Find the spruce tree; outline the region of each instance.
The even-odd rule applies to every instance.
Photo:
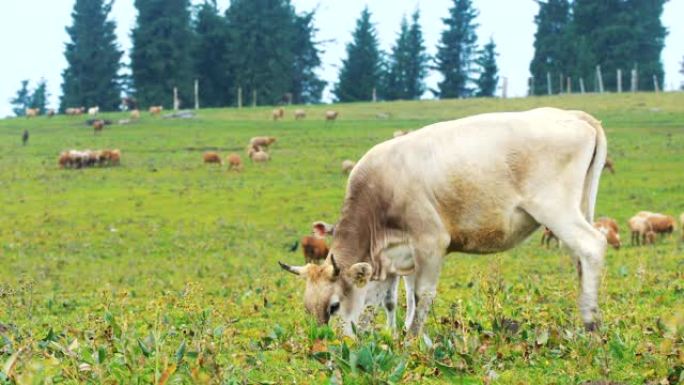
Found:
[[[135,93],[141,106],[162,105],[168,108],[173,105],[173,88],[177,86],[182,107],[192,105],[194,77],[192,54],[193,38],[190,22],[189,0],[135,0],[135,6],[138,11],[137,24],[133,30],[132,35],[131,67]]]
[[[492,38],[486,45],[485,45],[475,63],[478,65],[480,74],[477,83],[478,90],[477,91],[476,96],[481,97],[494,97],[499,80],[497,63],[496,58],[498,55],[496,52],[496,46]]]
[[[390,55],[384,82],[383,97],[387,100],[391,100],[406,99],[407,90],[406,86],[408,82],[408,62],[409,58],[408,45],[409,26],[405,16],[401,22],[399,35]]]
[[[63,81],[62,86],[61,109],[84,106],[99,106],[101,110],[107,111],[116,110],[120,104],[121,90],[118,73],[120,68],[120,61],[123,53],[116,42],[115,30],[116,26],[114,21],[108,19],[112,6],[112,1],[98,0],[76,0],[72,14],[73,21],[71,26],[66,28],[70,41],[66,44],[65,55],[68,66],[62,73]]]
[[[339,102],[366,101],[372,100],[373,90],[381,85],[382,63],[376,30],[371,21],[371,13],[366,6],[357,21],[355,30],[353,34],[353,41],[347,45],[347,58],[343,60],[338,82],[335,86],[334,93]]]
[[[624,20],[628,27],[624,31],[629,33],[629,45],[625,53],[626,61],[630,60],[637,67],[639,75],[639,90],[645,90],[650,91],[654,90],[653,76],[657,76],[659,89],[663,90],[664,78],[664,70],[661,58],[661,54],[664,47],[667,31],[662,23],[661,18],[666,0],[628,0],[623,5],[623,12],[627,13]],[[628,61],[625,66],[631,65]]]
[[[428,72],[428,63],[430,58],[427,54],[420,22],[420,13],[417,9],[412,16],[412,22],[409,30],[407,46],[408,60],[406,79],[407,79],[405,99],[419,99],[425,92],[425,85],[424,81]]]
[[[310,12],[295,16],[294,25],[295,37],[291,43],[293,48],[294,57],[293,76],[291,90],[294,103],[319,103],[326,83],[326,82],[320,79],[316,73],[316,69],[321,66],[320,51],[314,39],[317,31],[314,25],[315,12]]]
[[[570,49],[570,45],[575,37],[571,36],[570,26],[571,22],[570,4],[568,0],[549,0],[545,2],[538,1],[539,11],[535,18],[537,28],[534,45],[535,53],[530,66],[530,71],[534,79],[534,93],[538,95],[548,93],[547,75],[551,75],[552,94],[560,92],[560,85],[556,80],[560,76],[565,76],[571,73],[571,59],[574,50]]]
[[[15,97],[10,100],[10,104],[13,106],[12,110],[15,115],[19,117],[21,116],[25,116],[26,112],[26,108],[30,107],[31,98],[29,88],[29,80],[22,80],[20,89],[17,92]]]
[[[30,107],[34,108],[39,110],[41,115],[46,113],[47,105],[49,96],[47,90],[47,82],[45,79],[41,79],[36,87],[32,93],[30,99]]]
[[[472,82],[474,58],[477,49],[476,44],[477,40],[475,19],[478,15],[478,11],[472,6],[472,0],[454,0],[454,5],[449,10],[449,17],[443,19],[446,28],[442,33],[436,57],[437,70],[441,73],[443,80],[438,84],[439,90],[434,92],[441,98],[462,98],[472,96],[473,92]]]
[[[215,0],[209,0],[199,6],[194,24],[194,31],[196,35],[196,43],[194,50],[195,72],[199,81],[199,95],[201,107],[218,107],[232,105],[235,99],[234,70],[229,64],[232,47],[226,20],[219,14]]]
[[[417,11],[413,14],[411,26],[404,17],[400,26],[400,31],[387,63],[388,68],[385,77],[385,88],[383,92],[384,99],[393,100],[399,99],[406,100],[419,99],[425,91],[424,79],[427,73],[427,66],[429,58],[425,51],[424,41],[422,35],[422,30],[419,23],[419,12]]]

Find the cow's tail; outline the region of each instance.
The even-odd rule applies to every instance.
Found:
[[[595,129],[596,133],[594,152],[585,177],[582,201],[582,209],[588,222],[593,224],[594,215],[597,199],[600,177],[606,161],[607,155],[607,140],[601,122],[585,112],[579,111],[572,111],[578,118],[586,122]]]

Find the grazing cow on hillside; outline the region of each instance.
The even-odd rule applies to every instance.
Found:
[[[252,149],[256,151],[263,150],[267,150],[271,144],[275,143],[278,140],[272,136],[257,136],[259,137],[254,137],[250,139],[249,147],[248,148],[248,153]]]
[[[238,154],[232,153],[227,156],[227,161],[229,166],[229,170],[240,171],[242,170],[242,160],[241,158]]]
[[[163,110],[163,106],[153,106],[149,108],[149,113],[152,115],[159,115]]]
[[[56,110],[54,109],[48,109],[47,112],[47,116],[50,118],[54,117],[56,114]]]
[[[598,230],[605,236],[608,243],[610,245],[617,250],[621,248],[621,243],[619,234],[619,230],[617,222],[611,218],[601,217],[594,223],[594,227]]]
[[[210,151],[211,152],[205,152],[203,155],[203,162],[206,164],[216,164],[221,165],[222,163],[221,157],[218,153]]]
[[[558,238],[548,227],[544,227],[543,231],[542,232],[541,245],[547,247],[545,248],[549,248],[552,240],[555,240],[556,246],[556,247],[560,247],[560,242]]]
[[[277,120],[284,118],[284,109],[282,108],[277,108],[272,111],[272,116],[274,121]]]
[[[329,110],[325,112],[325,120],[328,121],[335,121],[337,118],[339,114],[337,111]]]
[[[141,119],[140,118],[140,111],[136,109],[135,109],[130,112],[130,119],[135,120]]]
[[[249,151],[248,155],[252,161],[252,162],[257,163],[264,163],[270,161],[270,155],[265,151],[259,148],[255,149],[253,148]]]
[[[96,116],[99,112],[99,106],[95,106],[88,109],[88,115],[92,116]]]
[[[433,124],[409,135],[378,144],[362,157],[350,175],[340,219],[336,225],[329,255],[323,265],[290,266],[281,262],[282,269],[306,278],[305,307],[323,325],[334,315],[342,317],[345,332],[350,335],[365,306],[383,302],[393,309],[396,304],[396,288],[399,276],[405,277],[408,298],[406,324],[410,336],[419,336],[436,294],[438,280],[445,255],[451,252],[486,254],[508,250],[523,241],[542,224],[550,228],[576,255],[580,282],[579,307],[586,329],[593,330],[599,317],[598,293],[606,244],[606,238],[592,226],[599,181],[606,157],[607,143],[603,129],[598,121],[584,112],[543,108],[524,112],[484,114],[454,121]]]
[[[103,120],[95,120],[92,124],[92,126],[94,130],[94,134],[98,134],[101,133],[104,127],[105,123]]]
[[[607,169],[611,174],[615,174],[614,162],[609,158],[607,158],[604,167],[604,169]]]
[[[645,212],[641,212],[636,215],[628,220],[628,227],[630,231],[631,235],[631,244],[634,245],[647,244],[648,234],[653,233],[651,224],[648,220],[648,215],[651,213]]]
[[[301,239],[301,243],[305,260],[305,263],[320,263],[327,257],[329,250],[326,240],[326,235],[332,235],[333,227],[323,222],[315,222],[312,227],[312,236],[306,236]]]
[[[78,108],[68,108],[65,110],[65,114],[69,116],[78,116],[83,114],[85,110],[85,107],[80,107]]]
[[[306,116],[306,112],[302,109],[298,109],[294,111],[294,116],[296,120],[304,119]]]
[[[342,162],[342,167],[341,165],[342,171],[342,172],[346,174],[350,174],[356,164],[356,162],[347,159]]]
[[[40,110],[37,108],[26,108],[25,111],[25,115],[27,118],[36,117],[40,114]]]

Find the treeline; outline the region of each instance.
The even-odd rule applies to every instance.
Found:
[[[123,52],[116,41],[115,22],[109,19],[113,0],[75,0],[71,24],[67,29],[70,39],[64,48],[68,66],[63,73],[61,110],[71,107],[99,106],[102,111],[120,109],[122,95],[132,97],[142,106],[157,105],[172,106],[173,89],[177,86],[181,107],[192,107],[195,80],[199,81],[199,100],[202,107],[236,106],[239,97],[243,104],[318,103],[327,84],[318,76],[323,45],[316,37],[315,12],[297,13],[289,0],[232,0],[226,12],[220,12],[215,0],[206,0],[200,5],[191,7],[190,0],[134,0],[139,15],[133,31],[130,63],[122,64]],[[491,97],[497,92],[499,81],[496,44],[491,38],[483,47],[478,45],[478,11],[471,0],[452,0],[452,5],[442,20],[443,28],[434,58],[427,54],[418,10],[400,23],[396,40],[388,53],[381,50],[371,12],[366,7],[360,14],[340,67],[338,80],[330,86],[336,101],[345,102],[380,100],[417,99],[429,92],[439,98]],[[652,90],[663,85],[663,66],[660,60],[666,32],[660,20],[666,0],[538,0],[539,11],[536,17],[535,54],[530,66],[531,75],[530,92],[536,94],[557,93],[579,90],[580,78],[588,92],[598,90],[597,66],[601,66],[605,91],[617,90],[617,70],[622,69],[624,89],[628,87],[633,69],[638,75],[638,90]],[[16,111],[40,103],[40,97],[33,101],[24,83],[15,100]],[[426,89],[425,79],[430,71],[437,71],[442,77],[434,89]]]
[[[536,95],[571,91],[579,92],[581,78],[587,92],[599,91],[600,85],[597,67],[599,65],[605,91],[617,91],[620,83],[626,91],[631,87],[632,71],[636,71],[637,90],[650,91],[663,88],[664,76],[663,65],[660,58],[667,32],[661,21],[665,0],[547,0],[538,1],[540,8],[535,20],[537,27],[534,46],[535,54],[530,66],[532,76],[531,91]],[[621,70],[622,79],[618,80],[618,70]]]
[[[17,116],[25,116],[27,108],[38,109],[40,114],[45,114],[47,110],[48,99],[49,95],[47,91],[47,83],[45,79],[41,79],[34,89],[29,89],[30,80],[22,80],[20,89],[17,92],[15,97],[9,100],[13,107],[12,111]]]

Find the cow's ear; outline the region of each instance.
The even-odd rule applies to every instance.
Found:
[[[356,287],[360,288],[365,286],[369,281],[372,275],[373,269],[371,265],[367,263],[357,263],[348,268],[347,274]]]
[[[332,235],[334,230],[334,225],[329,224],[321,221],[317,221],[312,224],[312,230],[315,235],[319,237],[324,237],[327,235]]]

